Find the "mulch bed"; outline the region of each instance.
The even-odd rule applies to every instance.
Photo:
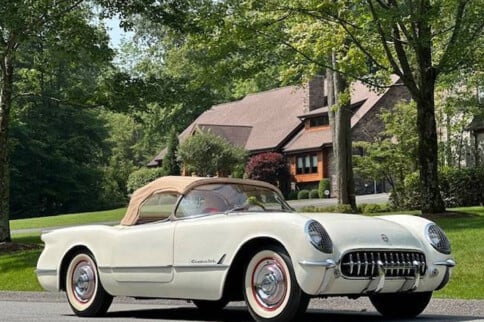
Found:
[[[0,254],[7,253],[11,253],[19,251],[30,250],[41,249],[43,245],[35,244],[27,244],[11,242],[4,242],[0,243]]]

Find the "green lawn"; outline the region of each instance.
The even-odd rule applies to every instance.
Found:
[[[90,223],[113,222],[120,221],[125,214],[126,208],[120,208],[118,209],[95,212],[71,214],[26,219],[10,220],[10,226],[11,230],[35,228],[39,228],[56,227],[77,225]]]
[[[451,242],[453,255],[457,263],[450,282],[443,290],[436,292],[436,296],[448,298],[484,299],[484,207],[473,207],[469,208],[461,208],[452,210],[464,212],[474,215],[472,217],[462,218],[443,218],[435,220],[445,231]]]
[[[456,208],[452,210],[467,213],[468,217],[458,217],[440,218],[435,220],[446,232],[452,244],[453,255],[457,262],[451,281],[444,289],[435,293],[436,297],[449,298],[476,299],[484,299],[484,207]],[[35,276],[35,265],[41,250],[37,249],[21,251],[13,253],[0,253],[0,290],[37,291],[41,290]],[[12,229],[36,228],[62,226],[95,222],[107,222],[120,220],[124,213],[125,209],[116,209],[116,210],[85,214],[79,214],[31,219],[13,220],[11,224]],[[19,243],[40,244],[39,233],[31,233],[13,236],[14,241]]]

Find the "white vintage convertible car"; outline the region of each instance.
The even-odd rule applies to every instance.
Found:
[[[41,285],[48,291],[65,291],[72,310],[79,316],[97,316],[106,313],[114,296],[127,296],[139,298],[158,298],[189,299],[205,313],[223,309],[229,301],[245,300],[252,317],[257,321],[291,321],[306,310],[310,297],[344,296],[351,298],[367,296],[382,315],[397,317],[415,317],[425,309],[434,291],[447,285],[454,264],[449,242],[443,231],[433,222],[417,216],[397,215],[374,217],[343,214],[311,213],[294,212],[283,199],[279,190],[270,184],[258,181],[220,178],[172,177],[159,178],[135,192],[132,197],[125,216],[118,226],[94,225],[54,230],[41,234],[45,247],[38,261],[37,274]]]

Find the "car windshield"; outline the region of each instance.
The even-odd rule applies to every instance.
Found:
[[[284,200],[278,192],[265,187],[243,184],[237,184],[232,183],[228,184],[208,184],[197,187],[192,190],[184,196],[177,207],[176,216],[181,217],[194,216],[194,215],[214,213],[240,211],[250,211],[254,212],[267,211],[292,211],[292,209]]]

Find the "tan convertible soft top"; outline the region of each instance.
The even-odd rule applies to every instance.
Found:
[[[157,179],[138,189],[132,195],[125,215],[119,224],[128,226],[135,225],[139,218],[139,207],[147,198],[155,193],[163,191],[168,191],[183,195],[184,194],[195,187],[203,184],[218,183],[242,183],[267,187],[271,189],[277,189],[271,184],[259,181],[251,180],[227,178],[203,177],[181,176],[166,176]]]

